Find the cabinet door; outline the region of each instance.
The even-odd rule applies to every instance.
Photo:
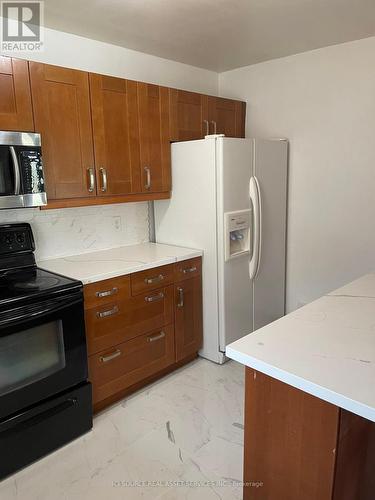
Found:
[[[30,72],[35,124],[36,131],[42,133],[42,144],[47,186],[47,194],[50,199],[56,199],[96,196],[95,188],[90,181],[89,169],[94,168],[93,146],[91,120],[88,73],[80,71],[32,62],[30,62]]]
[[[170,89],[170,103],[171,125],[171,141],[177,141],[194,140],[203,138],[208,132],[208,117],[205,103],[206,96],[196,93],[174,89]]]
[[[34,131],[29,74],[27,61],[0,56],[0,130],[30,131]]]
[[[245,121],[246,105],[244,102],[228,99],[216,97],[208,97],[208,111],[210,126],[210,133],[224,134],[228,137],[239,137],[237,138],[245,137]]]
[[[202,313],[202,293],[201,276],[175,283],[175,326],[176,348],[176,361],[179,361],[195,353],[201,348],[203,336]]]
[[[142,182],[142,192],[162,192],[171,190],[171,151],[169,133],[170,129],[169,120],[169,89],[164,87],[138,82],[138,101],[140,136],[141,174]]]
[[[101,196],[129,194],[140,191],[139,137],[137,105],[137,83],[122,79],[90,73],[90,88],[93,126],[95,161],[98,184],[96,193]]]

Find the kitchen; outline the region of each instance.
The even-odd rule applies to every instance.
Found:
[[[201,4],[201,16],[183,15],[173,5],[131,9],[129,5],[109,5],[108,18],[123,23],[122,31],[112,32],[99,5],[85,15],[86,2],[82,0],[63,13],[57,2],[45,2],[44,51],[3,53],[0,59],[1,203],[2,335],[1,368],[5,374],[0,423],[3,427],[0,498],[139,498],[242,498],[242,480],[255,484],[245,487],[244,498],[330,498],[335,488],[331,460],[324,493],[313,488],[314,478],[305,479],[312,489],[273,490],[272,476],[280,482],[296,473],[287,468],[279,475],[280,456],[260,446],[262,459],[249,447],[244,413],[244,363],[246,367],[246,395],[249,387],[248,369],[276,378],[341,410],[332,417],[332,440],[335,444],[335,426],[345,410],[371,423],[373,413],[357,410],[364,405],[370,409],[373,342],[352,347],[347,337],[345,358],[364,359],[366,363],[338,366],[336,376],[350,371],[355,387],[347,394],[330,379],[319,379],[319,385],[340,395],[333,399],[308,389],[327,368],[317,364],[302,373],[265,326],[247,339],[246,335],[292,311],[309,316],[309,303],[372,271],[375,240],[371,231],[374,154],[370,135],[373,125],[373,6],[344,2],[340,31],[335,23],[336,9],[316,4],[316,20],[310,19],[309,10],[274,1],[266,13],[256,1],[242,4],[234,19],[218,7],[216,21],[209,29],[212,45],[203,49],[199,35],[209,2]],[[275,35],[291,44],[266,46],[269,40],[264,29],[250,45],[259,54],[240,49],[236,36],[219,57],[208,50],[220,42],[220,28],[248,30],[245,18],[256,29],[256,22],[279,23]],[[136,24],[155,17],[154,40],[163,38],[164,16],[181,27],[181,39],[167,45],[137,44]],[[253,335],[272,339],[273,349],[264,360]],[[9,317],[9,304],[18,305],[23,307],[22,330]],[[315,37],[288,32],[288,14]],[[332,360],[341,351],[337,340],[322,352],[313,352]],[[369,279],[350,295],[374,295]],[[293,332],[288,315],[274,324],[283,331]],[[38,313],[49,315],[35,342]],[[366,498],[366,493],[346,489],[349,498]],[[361,472],[369,462],[365,456],[356,462]],[[12,360],[13,338],[22,347]],[[371,307],[363,311],[371,326]],[[308,446],[300,451],[308,464]],[[297,429],[301,423],[283,415]],[[291,354],[304,358],[305,348]],[[322,328],[310,336],[328,335]],[[243,471],[244,424],[246,461]],[[308,381],[296,386],[295,376]],[[358,403],[347,407],[345,397]],[[291,371],[289,378],[277,373]]]

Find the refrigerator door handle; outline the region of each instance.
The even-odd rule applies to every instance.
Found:
[[[257,277],[259,270],[261,258],[262,242],[262,204],[260,187],[258,179],[254,176],[250,180],[249,191],[250,197],[253,207],[254,220],[253,239],[253,250],[251,259],[249,265],[249,271],[250,279],[253,280]]]

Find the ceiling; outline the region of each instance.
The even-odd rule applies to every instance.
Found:
[[[45,25],[51,28],[114,44],[150,54],[220,72],[231,69],[322,47],[375,35],[375,0],[62,0],[45,0]]]

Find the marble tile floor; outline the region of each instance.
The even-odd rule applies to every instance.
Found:
[[[0,500],[136,500],[140,499],[165,500],[209,500],[213,499],[238,500],[242,498],[242,489],[237,483],[242,480],[244,367],[232,361],[220,366],[203,359],[198,359],[95,416],[93,430],[89,433],[0,483]]]

